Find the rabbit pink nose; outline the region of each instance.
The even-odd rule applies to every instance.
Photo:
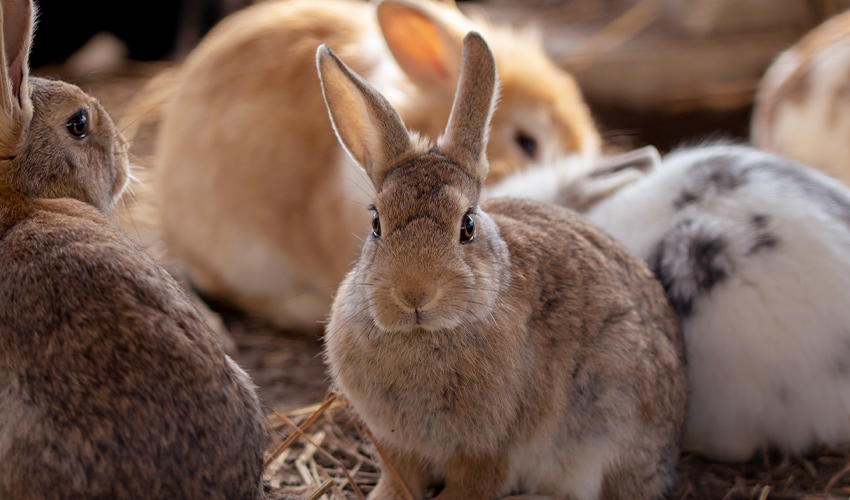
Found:
[[[393,294],[402,307],[413,309],[421,309],[432,301],[434,294],[433,287],[413,287],[409,288],[401,289],[398,288],[394,289]]]

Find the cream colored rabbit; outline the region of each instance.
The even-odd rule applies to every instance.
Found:
[[[164,112],[159,144],[164,238],[175,256],[183,260],[193,285],[206,294],[231,302],[282,327],[317,330],[329,311],[332,295],[356,255],[370,217],[367,208],[374,193],[363,173],[345,157],[333,134],[323,101],[314,63],[315,50],[322,42],[334,47],[340,57],[384,93],[410,127],[428,137],[437,137],[448,117],[461,61],[461,39],[472,27],[488,36],[500,70],[503,90],[488,149],[492,182],[533,162],[552,160],[566,154],[595,155],[601,142],[572,78],[552,65],[534,35],[467,19],[454,5],[426,0],[388,0],[375,4],[341,0],[296,0],[262,3],[234,15],[217,26],[186,61],[176,89]]]
[[[570,210],[525,200],[501,199],[478,204],[487,173],[486,142],[497,89],[495,63],[480,35],[471,32],[466,39],[456,100],[443,135],[434,143],[407,132],[399,115],[377,91],[347,68],[325,45],[318,51],[318,64],[328,108],[340,140],[355,161],[365,169],[377,192],[373,205],[372,234],[367,236],[358,262],[339,288],[325,337],[329,373],[385,450],[388,461],[369,500],[390,500],[406,487],[415,500],[423,499],[429,484],[445,485],[437,500],[553,499],[661,499],[675,481],[687,392],[683,345],[678,320],[661,287],[644,262]],[[397,481],[387,465],[392,465],[404,484]]]
[[[755,99],[751,133],[753,144],[759,148],[783,154],[827,172],[845,182],[850,184],[850,11],[832,18],[811,32],[793,47],[779,56],[766,73],[759,86]]]

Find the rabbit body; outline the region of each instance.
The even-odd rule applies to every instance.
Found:
[[[185,263],[189,279],[201,292],[233,303],[284,328],[315,329],[328,312],[334,290],[356,258],[363,229],[370,223],[366,207],[373,193],[368,181],[349,162],[333,135],[314,68],[315,50],[320,43],[327,43],[356,71],[385,93],[411,128],[433,138],[440,133],[449,113],[460,61],[460,40],[474,25],[490,34],[504,82],[502,106],[495,116],[493,138],[488,149],[495,179],[521,168],[527,163],[570,153],[594,155],[601,142],[573,80],[550,62],[532,35],[471,21],[451,5],[424,0],[369,3],[338,0],[264,2],[231,16],[215,28],[186,60],[179,83],[164,111],[158,153],[161,171],[163,236],[171,252]]]
[[[98,101],[70,84],[28,77],[27,59],[32,31],[33,5],[29,0],[0,0],[0,25],[4,49],[0,57],[0,149],[0,417],[0,499],[31,500],[96,498],[154,500],[261,499],[261,479],[265,434],[263,414],[253,386],[245,373],[222,351],[203,319],[170,275],[107,219],[130,178],[126,142]]]
[[[814,30],[794,46],[780,55],[767,71],[759,85],[755,98],[751,135],[753,143],[758,148],[790,156],[801,162],[828,172],[846,183],[850,182],[850,112],[850,11],[835,16]]]
[[[850,335],[846,326],[850,321],[850,260],[850,191],[839,182],[784,158],[743,146],[717,145],[680,150],[665,157],[662,167],[626,187],[588,212],[587,217],[649,263],[682,320],[691,388],[684,447],[723,460],[747,460],[758,450],[776,446],[786,452],[803,453],[818,445],[833,445],[850,442]]]
[[[30,199],[4,189],[0,196],[0,257],[4,270],[0,278],[0,462],[0,498],[24,500],[94,498],[133,499],[259,499],[265,433],[259,401],[246,374],[223,353],[188,298],[166,272],[96,210],[75,200]]]
[[[436,499],[494,499],[509,495],[540,495],[533,498],[656,498],[664,494],[674,481],[687,392],[681,333],[673,310],[646,265],[606,235],[567,209],[527,201],[503,199],[477,204],[487,171],[486,148],[487,126],[496,94],[495,64],[481,37],[473,32],[466,37],[460,82],[448,127],[435,146],[408,134],[389,103],[349,70],[325,48],[319,50],[319,67],[328,107],[339,139],[375,183],[373,234],[366,239],[359,261],[338,290],[325,336],[327,362],[335,384],[348,399],[385,451],[384,473],[370,500],[393,498],[406,487],[414,499],[422,499],[432,482],[446,485]],[[403,486],[387,470],[396,470]]]

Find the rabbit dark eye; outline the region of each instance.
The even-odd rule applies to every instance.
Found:
[[[80,139],[86,137],[90,131],[90,122],[87,111],[83,109],[78,111],[70,118],[66,124],[66,127],[70,134],[75,137]]]
[[[536,140],[525,133],[519,132],[516,137],[517,143],[529,158],[534,159],[537,153],[538,145]]]
[[[467,243],[473,240],[475,228],[473,218],[467,213],[462,220],[461,226],[460,239],[460,243]]]
[[[381,228],[379,216],[377,212],[373,213],[372,224],[373,234],[376,238],[381,236]]]

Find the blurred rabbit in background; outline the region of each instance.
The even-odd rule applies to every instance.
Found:
[[[361,170],[350,163],[337,143],[325,109],[314,61],[316,48],[324,42],[388,98],[411,130],[435,139],[448,118],[460,68],[462,38],[470,29],[480,30],[492,48],[498,65],[502,88],[487,152],[491,165],[489,183],[533,164],[569,155],[596,156],[601,141],[573,78],[548,60],[535,33],[491,25],[483,20],[466,18],[451,1],[401,0],[369,3],[340,0],[296,1],[259,3],[232,16],[216,27],[187,59],[178,76],[179,81],[164,110],[158,146],[163,236],[171,252],[184,263],[192,285],[204,294],[227,301],[282,328],[315,331],[328,313],[333,294],[357,255],[369,223],[373,189]]]
[[[825,171],[845,182],[850,182],[850,12],[845,12],[830,19],[807,35],[794,46],[780,55],[766,73],[759,86],[755,99],[751,132],[753,144],[757,147],[784,154]]]

